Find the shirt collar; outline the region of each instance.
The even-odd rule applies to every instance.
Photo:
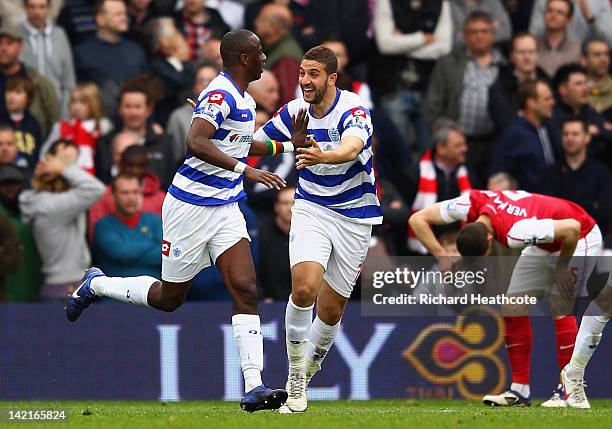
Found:
[[[45,27],[42,32],[40,31],[35,27],[27,20],[26,19],[23,23],[24,28],[25,28],[30,36],[36,36],[40,34],[43,34],[47,36],[50,36],[52,31],[52,24],[48,21],[46,22]]]

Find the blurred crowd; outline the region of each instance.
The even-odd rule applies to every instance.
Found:
[[[374,233],[372,255],[417,255],[425,252],[407,226],[409,214],[434,202],[458,196],[469,189],[522,190],[554,195],[579,203],[597,220],[609,248],[612,243],[612,90],[610,51],[612,40],[612,0],[154,0],[2,0],[0,10],[0,301],[17,302],[61,299],[78,284],[85,268],[94,263],[111,276],[159,275],[161,264],[161,208],[167,187],[183,160],[192,107],[184,100],[196,97],[221,70],[220,39],[230,29],[247,28],[259,35],[267,58],[264,75],[247,89],[257,103],[256,128],[264,124],[283,104],[300,95],[298,78],[301,55],[315,45],[324,44],[338,54],[338,87],[358,93],[371,111],[375,134],[375,166],[385,221]],[[288,241],[294,188],[274,192],[258,184],[247,183],[248,199],[239,203],[247,221],[262,300],[286,300],[290,291]],[[228,300],[220,274],[211,266],[196,277],[189,300]],[[293,153],[273,158],[249,158],[250,165],[276,172],[293,185],[297,179]],[[436,231],[440,236],[454,233],[447,227]]]

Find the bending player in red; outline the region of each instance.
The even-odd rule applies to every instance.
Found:
[[[409,221],[411,227],[422,244],[444,265],[447,254],[433,234],[432,225],[442,225],[460,221],[467,222],[457,234],[457,248],[463,256],[488,255],[494,240],[507,247],[523,249],[514,269],[506,295],[542,295],[550,291],[551,303],[554,310],[558,362],[560,370],[570,361],[578,331],[575,317],[570,315],[574,297],[591,273],[602,245],[602,235],[594,220],[578,205],[562,199],[520,191],[504,191],[500,192],[473,190],[461,197],[437,203],[412,215]],[[487,395],[482,399],[486,404],[499,406],[530,405],[530,388],[529,384],[532,335],[527,307],[505,306],[502,310],[506,327],[505,341],[512,373],[512,384],[509,390],[499,395]],[[567,392],[567,399],[560,385],[552,398],[541,405],[552,407],[565,407],[572,404],[573,395],[581,392]]]

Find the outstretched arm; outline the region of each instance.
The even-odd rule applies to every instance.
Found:
[[[307,148],[300,148],[297,150],[298,154],[296,157],[297,161],[296,166],[298,170],[310,166],[318,164],[341,164],[355,160],[364,146],[364,142],[360,138],[353,136],[347,136],[342,139],[340,146],[333,150],[325,151],[321,150],[317,142],[313,139],[309,140],[313,147]]]

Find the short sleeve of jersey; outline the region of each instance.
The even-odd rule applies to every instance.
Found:
[[[471,202],[469,196],[469,192],[453,199],[447,200],[442,202],[440,208],[440,214],[444,222],[448,224],[460,221],[466,221],[471,207]]]
[[[235,105],[235,101],[232,95],[226,91],[222,90],[211,90],[204,94],[199,98],[193,113],[193,118],[200,118],[212,123],[216,130],[221,126],[222,122],[228,117]]]
[[[274,114],[274,116],[255,132],[253,139],[263,141],[270,139],[282,142],[286,142],[291,140],[292,124],[291,116],[289,112],[289,105],[285,104]]]
[[[341,135],[341,139],[348,136],[353,136],[361,139],[364,143],[365,146],[372,135],[372,126],[370,113],[367,108],[358,106],[353,108],[346,112],[346,117],[341,125],[343,130]]]
[[[535,246],[539,244],[552,243],[554,240],[554,219],[540,219],[532,218],[518,221],[511,227],[507,235],[507,240],[509,248],[518,248],[520,249],[529,246]]]

